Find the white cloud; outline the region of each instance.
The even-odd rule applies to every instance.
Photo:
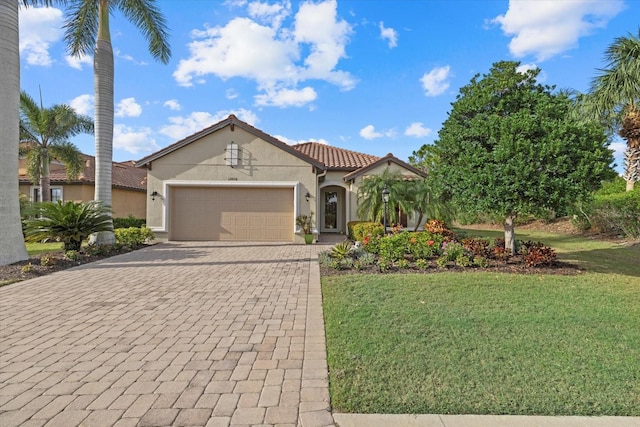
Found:
[[[281,4],[269,4],[265,2],[255,1],[248,4],[248,12],[251,17],[265,23],[274,28],[279,28],[286,17],[290,15],[291,11],[291,5],[290,1],[286,1]]]
[[[82,70],[83,65],[93,65],[93,57],[89,56],[83,55],[79,57],[68,55],[66,55],[65,58],[66,61],[69,66],[75,69]]]
[[[538,70],[539,68],[537,64],[530,63],[532,64],[522,64],[518,67],[516,71],[523,74],[527,71],[530,70]],[[547,75],[543,70],[539,70],[539,72],[536,78],[537,82],[542,83],[546,81],[547,79]]]
[[[265,94],[257,95],[255,97],[255,105],[260,106],[276,106],[282,108],[292,106],[303,106],[317,99],[317,94],[313,88],[310,87],[306,87],[300,90],[291,89],[273,90],[267,90]]]
[[[178,140],[202,130],[226,118],[232,113],[241,120],[253,125],[258,121],[257,116],[249,110],[242,109],[236,110],[225,110],[219,111],[214,115],[207,112],[193,112],[187,116],[175,116],[168,119],[171,123],[160,128],[160,133],[173,139]]]
[[[175,99],[171,99],[164,102],[163,106],[165,106],[169,108],[174,111],[180,111],[181,107],[177,100]]]
[[[448,79],[451,77],[450,66],[449,65],[442,67],[436,67],[429,72],[424,74],[420,80],[425,91],[425,96],[436,96],[440,95],[446,91],[450,86]]]
[[[189,45],[190,57],[180,60],[173,76],[181,86],[191,86],[195,83],[203,83],[205,75],[213,75],[224,80],[239,77],[255,81],[260,94],[255,98],[259,105],[282,106],[301,106],[316,99],[317,93],[309,85],[303,89],[296,88],[299,83],[311,79],[327,81],[347,91],[355,87],[356,79],[347,72],[336,69],[339,60],[346,57],[345,49],[351,29],[351,25],[337,17],[337,5],[335,0],[329,0],[319,3],[302,3],[289,28],[280,28],[283,21],[290,13],[289,2],[279,5],[270,5],[266,3],[252,2],[247,5],[250,17],[237,17],[223,26],[192,31],[192,41]],[[268,21],[268,26],[256,21]],[[301,52],[309,52],[306,56]],[[284,98],[281,103],[278,98]]]
[[[84,94],[72,99],[68,104],[79,114],[92,116],[94,108],[94,96],[89,94]]]
[[[384,24],[381,20],[379,24],[380,33],[380,37],[384,40],[388,40],[388,44],[389,48],[393,48],[397,46],[398,33],[392,28],[384,28]]]
[[[50,66],[53,62],[49,54],[50,45],[58,41],[62,38],[62,34],[63,14],[61,10],[49,7],[38,8],[34,7],[21,7],[19,13],[19,48],[21,56],[25,59],[28,64],[39,66]]]
[[[529,55],[534,55],[538,61],[543,61],[563,52],[576,47],[580,38],[592,34],[596,29],[605,27],[609,20],[616,16],[624,7],[623,0],[596,1],[590,0],[559,1],[555,0],[540,0],[534,1],[510,0],[507,12],[494,18],[491,22],[499,24],[504,34],[512,37],[509,46],[510,52],[514,57],[519,58]]]
[[[275,138],[289,145],[293,145],[300,144],[308,142],[314,142],[325,145],[330,145],[328,141],[324,139],[318,139],[312,138],[308,139],[296,140],[280,135],[274,135],[274,139]]]
[[[432,130],[429,128],[425,128],[422,122],[414,122],[407,127],[403,135],[417,137],[425,137],[431,134]]]
[[[119,124],[114,125],[113,144],[114,148],[119,149],[134,154],[151,152],[159,149],[159,147],[152,136],[153,133],[151,129],[146,127],[135,128]]]
[[[383,136],[383,134],[379,132],[376,132],[374,126],[372,125],[368,125],[363,128],[359,131],[360,136],[368,140],[379,138]]]
[[[225,92],[225,97],[230,100],[236,99],[239,95],[234,89],[227,89]]]
[[[142,113],[142,109],[141,105],[136,102],[135,98],[131,97],[122,99],[116,106],[115,111],[115,117],[139,117]]]

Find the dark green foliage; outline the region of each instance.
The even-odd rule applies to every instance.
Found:
[[[587,202],[576,204],[573,217],[573,225],[582,230],[590,229],[599,233],[620,235],[629,238],[640,238],[640,187],[630,191],[625,191],[625,181],[618,176],[616,179],[603,184],[602,188],[595,192],[591,200]]]
[[[130,227],[128,228],[118,228],[114,230],[115,238],[117,244],[133,248],[140,246],[156,238],[150,228],[142,227],[143,228],[134,227]]]
[[[127,218],[113,218],[113,223],[114,229],[125,228],[135,227],[140,228],[144,227],[146,224],[146,219],[142,218],[137,218],[130,214]]]
[[[337,244],[330,250],[330,256],[335,259],[342,260],[348,257],[350,252],[352,248],[352,244],[349,240],[345,240]]]
[[[59,241],[64,243],[64,251],[80,250],[82,242],[90,235],[97,232],[112,230],[110,208],[99,202],[92,201],[88,202],[75,202],[69,201],[65,203],[59,201],[55,203],[47,202],[36,205],[33,217],[25,220],[25,234],[27,242],[50,241]]]
[[[574,201],[583,199],[613,173],[610,165],[613,159],[604,128],[596,123],[573,120],[569,115],[572,105],[566,94],[553,94],[553,87],[538,85],[535,80],[539,71],[517,72],[518,62],[497,62],[487,75],[474,77],[469,84],[461,89],[435,143],[437,160],[431,173],[434,184],[443,195],[454,203],[459,210],[473,213],[515,218],[524,215],[547,215],[550,210],[558,211]]]

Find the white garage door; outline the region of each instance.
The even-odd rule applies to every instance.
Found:
[[[169,240],[230,241],[293,241],[294,221],[294,188],[250,188],[228,187],[172,187],[170,193],[170,223]]]

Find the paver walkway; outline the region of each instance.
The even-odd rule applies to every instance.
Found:
[[[334,424],[329,409],[328,383],[318,266],[313,260],[322,245],[212,243],[171,243],[163,244],[39,278],[0,288],[0,427],[19,426],[242,426],[246,425],[321,426]]]

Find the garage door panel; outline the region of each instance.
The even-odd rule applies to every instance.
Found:
[[[293,209],[293,188],[248,188],[226,187],[173,187],[170,192],[170,227],[169,234],[171,240],[225,240],[248,241],[292,241],[294,220]]]

